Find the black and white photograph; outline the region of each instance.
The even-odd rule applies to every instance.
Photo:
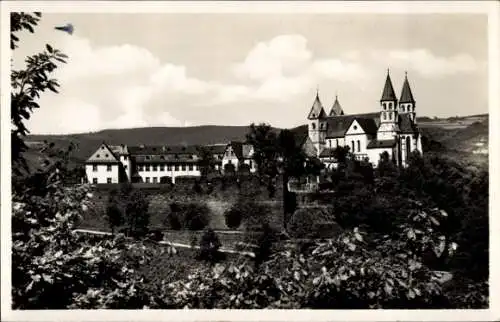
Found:
[[[2,257],[2,320],[51,320],[50,311],[67,320],[91,320],[94,312],[136,320],[144,313],[152,320],[179,318],[213,319],[232,321],[258,318],[260,309],[266,311],[259,319],[305,321],[323,311],[323,320],[348,319],[351,311],[357,320],[500,319],[493,306],[494,245],[490,240],[500,227],[493,219],[495,178],[490,173],[498,162],[499,143],[494,134],[498,125],[498,2],[451,2],[424,2],[357,2],[327,1],[250,3],[223,1],[66,2],[2,1],[1,201]]]

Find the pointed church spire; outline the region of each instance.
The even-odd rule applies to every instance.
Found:
[[[386,101],[396,101],[397,99],[395,94],[390,76],[389,69],[387,69],[387,75],[386,80],[381,99],[381,102]]]
[[[335,101],[331,109],[329,116],[337,116],[344,115],[344,113],[340,104],[338,100],[338,96],[336,93],[335,100]]]
[[[319,97],[319,91],[317,87],[317,91],[315,99],[311,108],[310,112],[308,116],[308,119],[315,119],[322,118],[326,116],[324,109]]]
[[[399,102],[402,103],[415,103],[409,83],[407,76],[407,72],[405,72],[405,78],[402,89],[400,100]]]

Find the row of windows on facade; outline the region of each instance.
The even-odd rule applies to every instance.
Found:
[[[360,140],[357,140],[356,142],[357,148],[357,152],[361,152],[361,144]],[[355,145],[355,141],[353,140],[351,140],[351,151],[356,152]],[[329,145],[329,148],[332,148],[332,140],[330,140],[328,141]],[[333,147],[338,147],[338,139],[335,139],[335,146]]]
[[[313,131],[314,130],[316,129],[316,125],[315,123],[311,123],[312,127]],[[320,129],[323,130],[324,128],[325,123],[324,125],[324,123],[320,123]]]
[[[157,183],[159,182],[159,178],[157,177],[145,177],[145,182],[148,183]],[[93,184],[98,184],[98,178],[93,178],[92,181]],[[108,177],[106,180],[107,183],[110,184],[112,183],[112,178]]]
[[[389,120],[392,120],[393,116],[393,113],[391,112],[387,112],[387,113],[386,115],[386,112],[383,112],[382,115],[383,115],[383,119],[386,120],[387,120],[387,116],[388,115]]]
[[[125,155],[124,154],[123,158],[125,161],[129,158]],[[96,158],[100,158],[100,154],[98,154],[97,153]],[[105,154],[105,158],[108,158],[109,156],[109,154]]]
[[[251,160],[247,160],[249,161],[248,165],[251,169],[253,166],[253,161]],[[232,164],[232,160],[228,160],[227,163],[228,164]]]
[[[111,172],[112,170],[112,165],[107,165],[106,171]],[[97,172],[98,170],[98,165],[93,165],[93,172]],[[124,165],[124,168],[127,169],[127,165]]]
[[[149,171],[160,171],[165,171],[165,167],[167,171],[186,171],[187,168],[189,172],[190,171],[197,170],[197,166],[192,164],[187,165],[183,164],[181,165],[166,165],[168,166],[162,165],[138,165],[137,168],[138,171],[144,171],[148,172]]]
[[[355,146],[356,148],[357,146],[357,152],[362,152],[361,151],[361,145],[360,140],[355,140],[357,141],[351,140],[351,150],[354,152],[356,152]],[[410,146],[410,138],[408,135],[406,138],[406,145],[409,146]],[[335,139],[335,147],[339,146],[338,145],[338,139]],[[403,143],[405,139],[404,135],[402,138],[401,136],[401,142]],[[332,146],[332,142],[330,139],[329,144],[330,149]],[[416,137],[415,140],[416,142]]]
[[[401,104],[399,108],[402,112],[411,112],[413,108],[413,112],[414,110],[414,106],[411,104]],[[388,102],[390,103],[384,103],[383,105],[383,109],[386,110],[388,106],[389,110],[392,110],[394,106],[392,102]]]

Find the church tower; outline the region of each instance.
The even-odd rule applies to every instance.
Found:
[[[388,69],[385,84],[380,102],[381,106],[380,119],[380,125],[377,134],[377,140],[389,140],[394,139],[399,131],[398,125],[398,121],[397,100],[392,83]]]
[[[334,104],[333,105],[329,114],[330,117],[335,116],[339,116],[344,115],[344,113],[340,104],[338,100],[338,96],[336,95]]]
[[[402,89],[401,96],[399,102],[399,114],[408,114],[413,122],[416,123],[416,117],[415,102],[409,83],[407,76],[407,74],[405,71],[405,78]]]
[[[310,112],[308,116],[308,127],[309,137],[317,151],[318,155],[319,156],[325,144],[326,136],[326,115],[323,106],[319,98],[319,92],[317,91],[316,97],[311,108]]]

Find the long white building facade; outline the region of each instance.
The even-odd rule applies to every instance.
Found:
[[[177,177],[197,177],[201,176],[200,161],[200,146],[142,146],[110,145],[103,142],[93,154],[86,161],[85,169],[87,181],[92,184],[110,184],[126,182],[141,183],[165,183],[170,182],[174,183]],[[213,158],[213,169],[222,173],[226,171],[241,171],[244,164],[250,173],[256,172],[256,166],[252,159],[253,153],[253,146],[240,142],[231,142],[230,144],[206,146]]]

